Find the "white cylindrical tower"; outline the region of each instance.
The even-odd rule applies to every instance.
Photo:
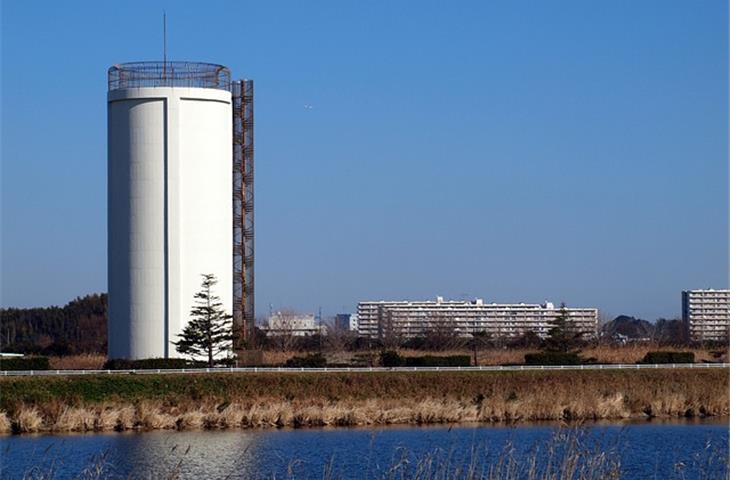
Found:
[[[214,273],[219,281],[215,290],[229,314],[232,309],[232,111],[229,70],[219,65],[175,62],[144,62],[116,65],[109,69],[108,118],[108,277],[109,299],[108,358],[176,357],[174,344],[187,322],[203,274]]]

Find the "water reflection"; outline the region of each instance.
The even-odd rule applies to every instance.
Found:
[[[509,441],[517,452],[528,452],[537,444],[549,440],[558,427],[553,423],[514,426],[392,427],[382,428],[166,432],[21,436],[0,437],[2,478],[21,478],[35,468],[41,473],[51,471],[57,479],[76,478],[90,465],[103,466],[106,478],[163,478],[176,474],[184,478],[323,478],[325,470],[331,467],[334,478],[363,478],[367,472],[373,478],[398,461],[405,454],[413,459],[438,449],[447,452],[454,462],[468,461],[468,457],[476,446],[483,455],[498,455]],[[587,428],[587,434],[595,445],[609,447],[620,444],[620,460],[625,478],[675,478],[679,467],[682,478],[699,478],[701,472],[690,469],[694,457],[713,448],[727,452],[728,435],[727,418],[710,421],[674,422],[650,422],[619,424],[594,424]],[[102,460],[97,456],[103,451],[106,455]]]
[[[194,475],[203,470],[212,478],[223,478],[234,472],[244,477],[251,477],[257,455],[256,434],[250,432],[226,431],[222,432],[157,432],[126,435],[110,436],[106,445],[110,454],[109,461],[118,473],[124,476],[149,473],[154,477],[167,475],[171,472],[178,472],[186,477]]]

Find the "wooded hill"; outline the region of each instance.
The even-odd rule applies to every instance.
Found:
[[[31,308],[27,309],[11,308],[0,309],[0,352],[38,353],[48,355],[66,355],[80,353],[105,353],[107,345],[107,294],[92,294],[77,298],[62,307]]]

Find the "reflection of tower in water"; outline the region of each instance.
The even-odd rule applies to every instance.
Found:
[[[260,468],[257,463],[258,452],[257,438],[261,437],[260,433],[247,432],[236,429],[224,431],[207,431],[203,430],[176,432],[155,431],[142,433],[116,434],[112,436],[113,440],[107,446],[110,455],[109,462],[116,466],[126,465],[125,471],[114,471],[123,478],[176,478],[175,473],[184,478],[253,478]]]

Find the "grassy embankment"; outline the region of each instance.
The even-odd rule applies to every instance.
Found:
[[[128,375],[81,377],[9,377],[0,379],[0,432],[69,431],[100,431],[140,429],[250,428],[255,427],[403,424],[553,420],[610,419],[653,416],[664,417],[730,415],[729,380],[726,370],[639,370],[635,371],[587,371],[334,374],[292,373],[284,374]]]

